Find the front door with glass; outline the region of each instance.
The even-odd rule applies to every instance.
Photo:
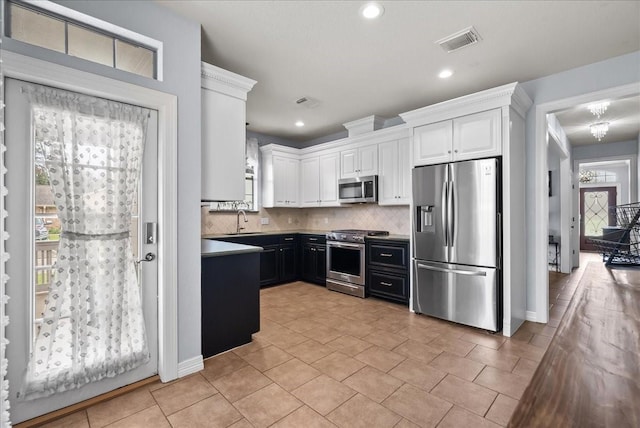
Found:
[[[603,228],[616,225],[616,220],[615,211],[611,209],[616,205],[617,195],[617,191],[616,187],[596,187],[592,188],[580,188],[580,251],[597,251],[598,249],[591,239],[602,239],[603,232]]]

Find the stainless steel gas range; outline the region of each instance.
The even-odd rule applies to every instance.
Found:
[[[337,230],[329,232],[326,236],[327,252],[327,264],[326,285],[327,289],[341,292],[358,297],[364,298],[366,290],[365,237],[370,236],[384,236],[390,233],[385,231],[348,229],[346,230]]]

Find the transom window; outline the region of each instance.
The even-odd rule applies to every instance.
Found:
[[[581,169],[579,171],[579,179],[581,183],[610,183],[617,182],[617,173],[605,170]]]
[[[54,3],[13,0],[7,3],[5,23],[6,36],[16,40],[34,45],[146,77],[161,80],[161,70],[159,66],[161,58],[162,43]]]

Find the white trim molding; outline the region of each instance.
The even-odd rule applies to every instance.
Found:
[[[475,93],[403,113],[399,115],[406,123],[414,127],[450,119],[462,116],[509,105],[519,116],[524,118],[527,111],[533,102],[517,82],[514,82],[509,84]]]
[[[200,371],[204,369],[204,364],[202,354],[184,361],[180,362],[178,366],[178,377],[181,378]]]
[[[153,109],[158,110],[158,149],[159,233],[160,239],[158,245],[158,372],[163,383],[178,378],[177,297],[177,153],[177,96],[51,63],[11,52],[3,52],[3,68],[4,76],[78,92]]]
[[[201,83],[202,87],[246,101],[247,99],[247,94],[257,82],[256,81],[229,71],[201,61]]]

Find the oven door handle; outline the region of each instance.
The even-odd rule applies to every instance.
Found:
[[[364,247],[364,245],[362,244],[358,244],[339,242],[334,242],[330,241],[326,243],[328,246],[342,248],[351,248],[360,249]]]

